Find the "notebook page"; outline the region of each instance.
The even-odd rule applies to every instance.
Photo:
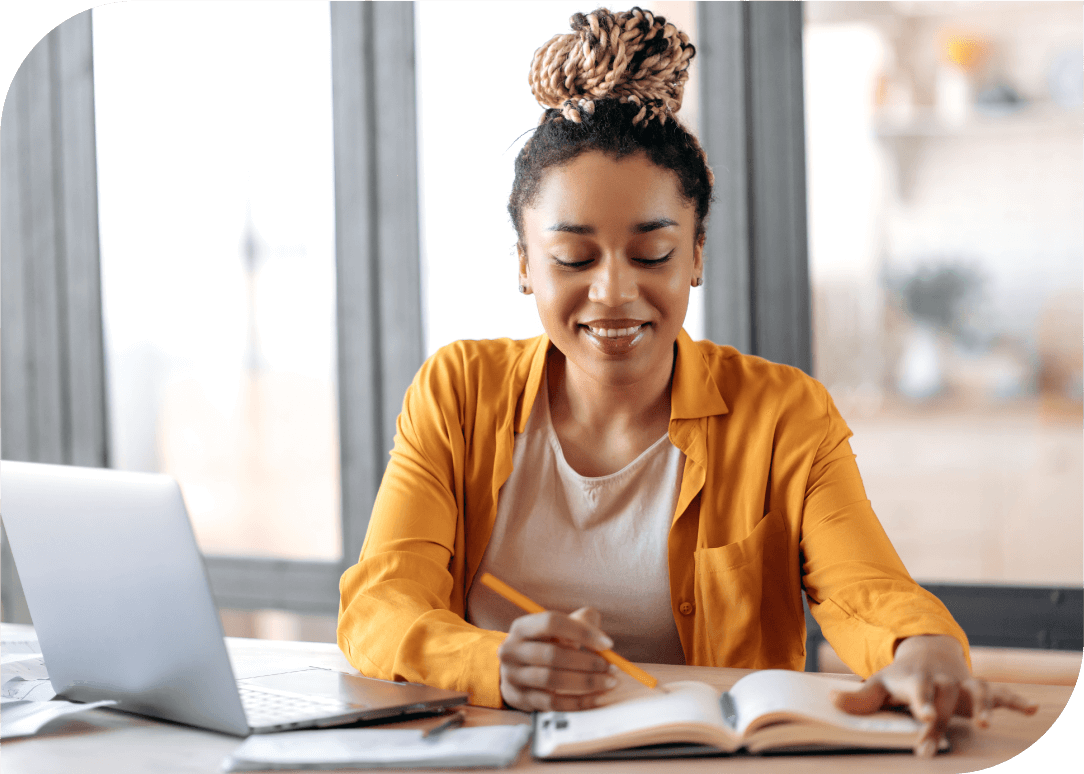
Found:
[[[589,710],[574,712],[554,712],[540,713],[536,720],[535,754],[544,758],[557,749],[578,749],[577,746],[597,740],[613,740],[607,747],[615,748],[649,743],[636,735],[649,732],[653,729],[677,726],[684,727],[707,727],[730,731],[723,719],[717,690],[703,683],[690,681],[680,681],[664,685],[664,692],[645,698]]]
[[[818,721],[861,731],[897,733],[905,734],[918,732],[920,726],[912,717],[896,713],[882,712],[867,716],[857,716],[846,713],[836,707],[831,698],[832,691],[854,691],[859,689],[861,684],[850,680],[784,670],[765,670],[750,674],[738,681],[729,692],[738,709],[737,730],[741,735],[762,715],[779,712],[805,715]]]

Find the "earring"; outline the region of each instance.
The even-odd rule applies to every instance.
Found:
[[[526,285],[522,284],[519,284],[519,292],[522,294],[527,294],[527,289]]]
[[[703,283],[703,278],[698,276],[693,279],[692,286],[695,287],[700,287]]]

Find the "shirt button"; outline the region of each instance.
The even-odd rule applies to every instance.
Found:
[[[680,613],[687,616],[692,614],[694,609],[693,605],[688,602],[682,602],[679,607]]]

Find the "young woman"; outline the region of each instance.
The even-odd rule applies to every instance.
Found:
[[[518,235],[520,291],[534,296],[546,334],[534,340],[463,341],[444,347],[424,364],[406,394],[391,459],[378,494],[360,560],[342,578],[338,642],[350,662],[365,674],[469,691],[473,703],[533,710],[587,708],[603,702],[617,680],[597,651],[611,646],[632,661],[802,670],[805,654],[802,591],[836,652],[868,683],[844,708],[867,713],[887,704],[908,705],[929,727],[917,753],[933,754],[935,738],[955,711],[984,721],[993,706],[1029,709],[1020,698],[988,687],[970,675],[966,637],[939,601],[911,580],[869,506],[847,438],[850,433],[823,386],[800,371],[705,341],[693,342],[682,328],[691,289],[702,282],[704,230],[714,180],[698,141],[675,119],[694,50],[687,37],[662,18],[637,8],[625,13],[596,12],[572,17],[572,33],[555,37],[536,53],[531,70],[532,92],[547,110],[518,157],[509,211]],[[489,571],[554,612],[526,615],[474,580]]]

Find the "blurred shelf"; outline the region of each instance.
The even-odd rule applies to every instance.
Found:
[[[1014,112],[1002,115],[987,115],[972,109],[969,115],[958,123],[946,121],[931,107],[915,108],[911,116],[906,119],[883,112],[874,118],[873,134],[888,151],[896,170],[896,190],[902,200],[910,200],[918,164],[925,154],[924,148],[931,143],[949,140],[965,140],[988,139],[1015,141],[1027,137],[1081,136],[1084,131],[1084,109],[1065,109],[1052,102],[1031,102]]]
[[[874,129],[875,135],[885,140],[993,136],[1009,136],[1025,134],[1072,132],[1079,133],[1084,129],[1084,109],[1069,110],[1050,103],[1030,103],[1011,113],[1000,115],[987,115],[974,108],[965,120],[957,124],[948,122],[939,117],[933,109],[916,109],[912,118],[903,120],[884,114],[875,117]]]
[[[935,21],[969,19],[1006,19],[1014,21],[1022,17],[1037,17],[1049,12],[1046,3],[1029,0],[1000,0],[994,3],[987,0],[879,0],[873,3],[866,0],[807,0],[802,4],[806,24],[826,24],[862,22],[888,26],[903,20]],[[1049,2],[1050,6],[1073,4]]]

